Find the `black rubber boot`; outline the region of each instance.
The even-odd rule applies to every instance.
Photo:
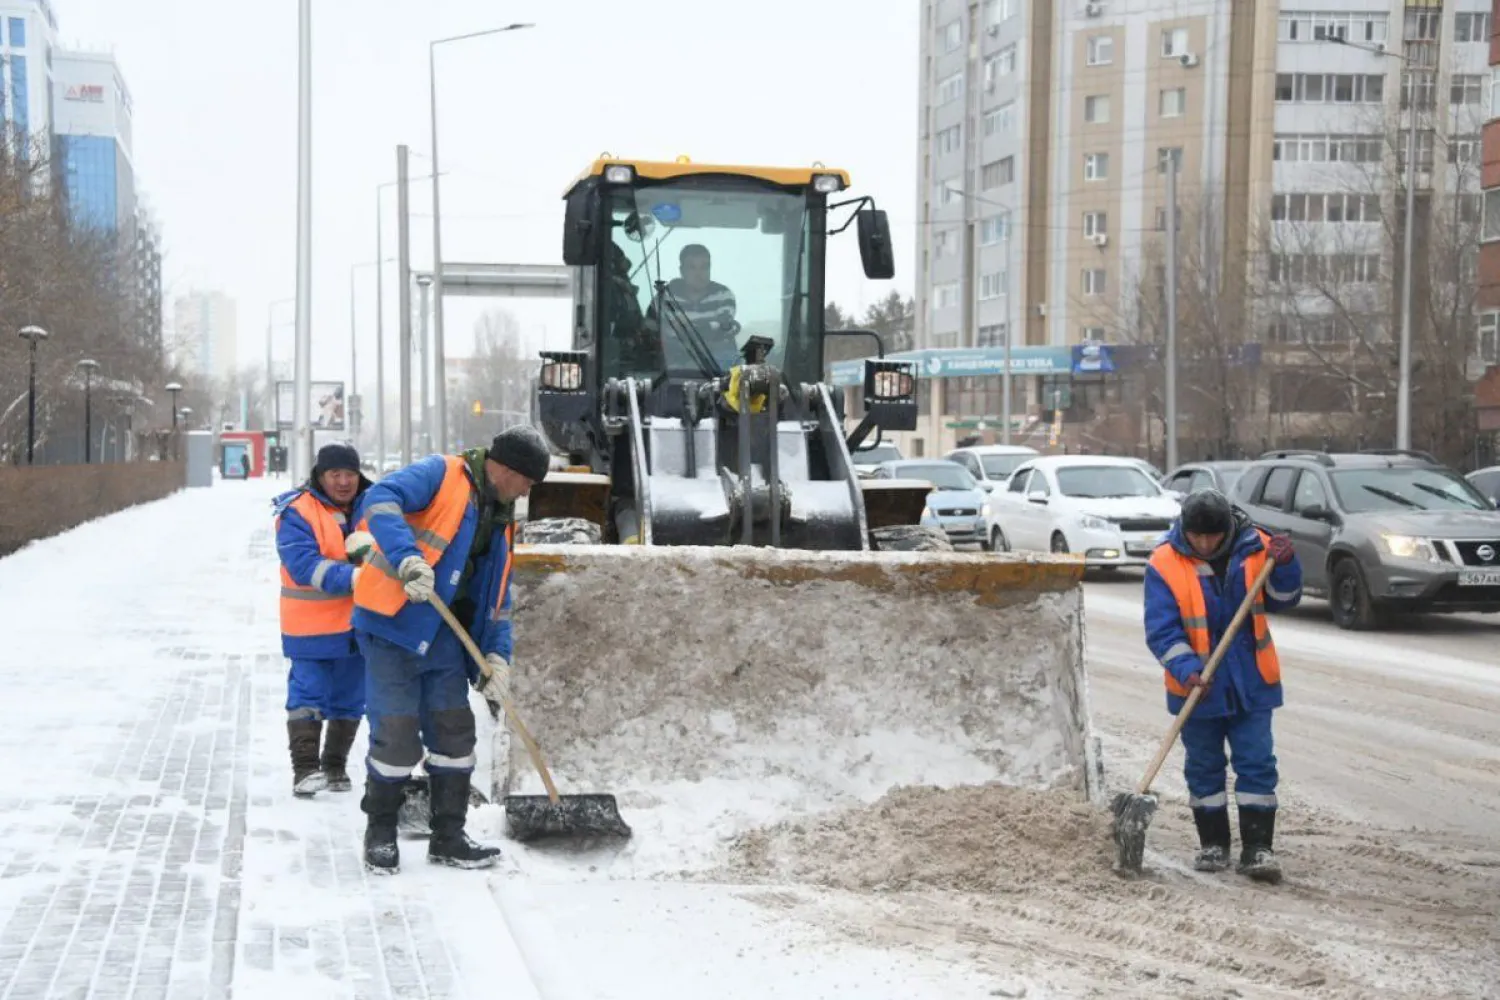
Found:
[[[324,738],[321,760],[321,769],[326,778],[328,790],[339,792],[352,791],[352,782],[347,772],[348,755],[359,727],[359,719],[329,720]]]
[[[1195,870],[1205,872],[1220,872],[1228,868],[1230,863],[1231,829],[1227,809],[1212,809],[1194,808],[1193,815],[1201,845],[1194,862]]]
[[[1237,872],[1257,881],[1277,885],[1282,879],[1282,871],[1273,849],[1274,830],[1276,813],[1274,809],[1256,809],[1241,807],[1239,813],[1242,850]]]
[[[497,847],[478,844],[470,839],[463,830],[469,803],[470,783],[469,775],[460,773],[429,771],[429,780],[431,808],[431,834],[428,853],[429,862],[467,869],[487,868],[493,865],[501,853]]]
[[[320,768],[319,752],[323,723],[320,719],[287,719],[288,744],[293,771],[293,794],[298,797],[311,797],[326,787],[326,779]]]
[[[397,839],[397,813],[404,795],[404,785],[400,782],[379,781],[367,776],[364,795],[361,801],[361,807],[368,817],[364,841],[364,863],[367,871],[376,874],[393,874],[399,871],[399,851]]]

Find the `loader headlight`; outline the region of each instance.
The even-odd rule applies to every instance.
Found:
[[[843,180],[838,174],[813,174],[813,189],[820,193],[834,193],[843,189]]]
[[[879,371],[874,374],[873,393],[877,399],[900,399],[912,396],[914,389],[914,380],[910,374],[897,371]]]
[[[1436,552],[1428,539],[1410,536],[1391,534],[1382,534],[1380,538],[1385,549],[1394,557],[1432,561],[1439,561]]]
[[[539,390],[552,393],[579,393],[586,392],[584,370],[587,353],[576,351],[543,351],[541,355],[541,363],[538,379]]]
[[[614,164],[606,167],[603,174],[604,179],[607,183],[616,184],[632,184],[635,178],[634,168],[628,165]]]

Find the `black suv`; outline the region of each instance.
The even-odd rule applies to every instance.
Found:
[[[1465,479],[1421,451],[1386,451],[1339,454],[1311,451],[1273,451],[1251,464],[1236,482],[1232,499],[1264,529],[1290,535],[1303,568],[1305,594],[1328,598],[1334,623],[1345,629],[1369,629],[1380,623],[1383,611],[1500,612],[1500,512]]]

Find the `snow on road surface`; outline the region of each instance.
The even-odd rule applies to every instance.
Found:
[[[1500,995],[1500,679],[1493,623],[1465,618],[1372,637],[1338,633],[1312,613],[1283,617],[1275,632],[1287,672],[1288,707],[1277,718],[1284,801],[1278,838],[1289,880],[1276,889],[1186,870],[1192,839],[1176,752],[1156,785],[1163,804],[1149,833],[1146,877],[1124,881],[1110,873],[1106,815],[1063,796],[1003,788],[896,791],[879,802],[790,819],[733,801],[713,781],[662,790],[657,809],[738,817],[714,837],[672,838],[696,825],[686,816],[643,828],[625,849],[553,852],[507,844],[503,866],[487,874],[427,867],[421,841],[404,841],[400,876],[368,879],[360,868],[358,793],[293,801],[285,762],[284,679],[276,628],[276,565],[266,502],[277,485],[254,481],[192,491],[95,522],[0,560],[0,601],[8,628],[0,658],[0,760],[11,780],[0,786],[0,999],[60,996],[309,997],[719,998],[1256,997],[1479,997]],[[1133,783],[1167,723],[1158,673],[1140,641],[1138,582],[1090,585],[1087,598],[1093,708],[1112,788]],[[500,809],[486,806],[471,816],[475,836],[500,835]],[[784,801],[786,788],[765,788],[761,803]]]

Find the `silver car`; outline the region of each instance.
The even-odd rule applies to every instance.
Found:
[[[1233,499],[1264,529],[1289,534],[1302,565],[1305,594],[1328,598],[1332,619],[1343,629],[1368,629],[1382,624],[1394,612],[1500,612],[1500,511],[1465,479],[1422,452],[1366,452],[1354,454],[1284,451],[1268,453],[1245,469],[1236,484]]]

